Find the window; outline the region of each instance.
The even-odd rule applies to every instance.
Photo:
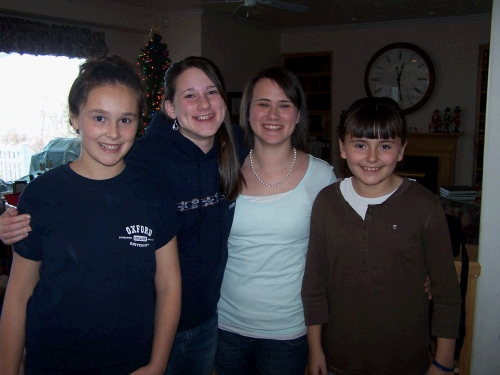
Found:
[[[16,53],[0,53],[0,178],[8,182],[29,174],[29,162],[32,154],[40,152],[51,139],[58,137],[76,137],[76,132],[70,127],[67,100],[69,90],[78,73],[78,67],[85,59],[50,56],[21,55]],[[20,165],[13,166],[12,162]]]

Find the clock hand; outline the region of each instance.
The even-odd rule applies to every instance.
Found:
[[[400,78],[403,70],[404,68],[404,62],[401,67],[401,69],[398,69],[400,68],[396,66],[397,77],[398,91],[400,103],[402,103],[402,98]]]
[[[398,86],[400,98],[400,102],[402,105],[403,100],[401,90],[401,77],[403,70],[405,66],[405,65],[403,62],[399,72],[398,82]]]

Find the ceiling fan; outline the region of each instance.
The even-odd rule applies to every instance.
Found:
[[[278,9],[300,13],[306,12],[309,8],[306,6],[280,1],[272,0],[220,0],[216,1],[209,1],[191,4],[189,5],[200,5],[220,3],[242,3],[236,9],[233,13],[233,17],[242,7],[247,7],[247,16],[249,9],[254,7],[258,4],[260,4],[271,7],[278,8]]]

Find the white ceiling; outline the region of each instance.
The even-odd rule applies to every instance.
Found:
[[[491,13],[492,5],[492,0],[279,0],[310,7],[305,13],[296,13],[275,8],[261,4],[251,8],[241,7],[233,17],[246,18],[248,12],[248,19],[271,27],[282,28],[309,27],[358,23],[369,23],[418,19],[452,17]],[[111,0],[116,2],[150,9],[155,12],[166,12],[191,9],[204,9],[231,15],[244,0],[216,1],[218,0]]]

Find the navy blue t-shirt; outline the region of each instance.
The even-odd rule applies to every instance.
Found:
[[[169,242],[175,235],[179,228],[174,202],[167,186],[157,177],[139,167],[129,165],[116,177],[105,180],[91,180],[74,173],[68,164],[54,169],[38,177],[27,185],[20,198],[19,213],[30,213],[32,231],[28,237],[15,245],[14,250],[23,257],[41,262],[40,279],[27,305],[26,329],[26,349],[32,363],[43,368],[60,371],[94,370],[113,367],[127,362],[147,364],[150,358],[153,334],[155,293],[154,280],[156,269],[155,251]]]

